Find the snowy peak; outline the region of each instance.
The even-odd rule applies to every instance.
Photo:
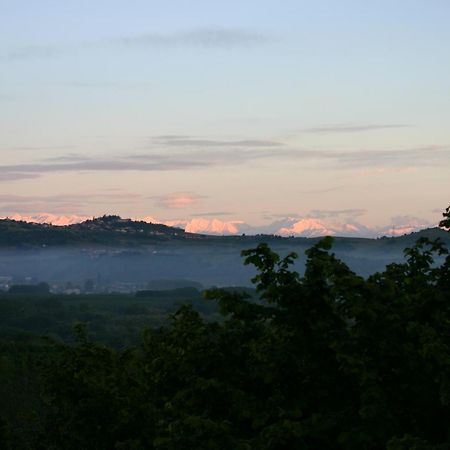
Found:
[[[165,224],[172,226],[178,226],[185,229],[186,232],[193,233],[224,235],[235,235],[241,233],[239,226],[244,223],[241,221],[224,221],[217,219],[194,218],[188,221],[169,221]]]
[[[329,227],[323,222],[317,219],[311,218],[307,218],[295,221],[295,219],[287,219],[292,222],[290,225],[284,226],[277,230],[277,234],[285,236],[289,236],[293,235],[297,236],[314,237],[328,235],[334,235],[337,233],[330,227]]]
[[[65,226],[83,222],[93,217],[74,215],[58,215],[47,213],[42,213],[40,214],[26,216],[19,214],[15,214],[6,218],[18,221],[23,221],[31,223],[50,224],[57,226]]]
[[[352,223],[329,223],[316,218],[308,218],[300,219],[288,218],[285,225],[280,227],[275,233],[284,236],[320,237],[321,236],[363,236],[372,235],[373,231],[360,224]]]
[[[283,236],[307,237],[312,238],[324,236],[361,237],[370,238],[384,236],[399,236],[433,226],[433,224],[411,217],[394,218],[392,225],[381,227],[371,227],[355,222],[338,222],[315,217],[286,217],[265,225],[255,226],[249,225],[240,220],[232,220],[228,221],[215,218],[200,217],[188,219],[168,220],[164,221],[149,215],[144,217],[134,218],[130,220],[181,228],[190,233],[217,235],[239,235],[244,233],[249,235],[266,234],[273,234]],[[48,213],[42,213],[33,215],[26,215],[16,214],[8,216],[9,219],[34,223],[64,226],[81,223],[93,218],[82,215],[59,215]]]

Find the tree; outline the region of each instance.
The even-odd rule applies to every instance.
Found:
[[[439,223],[439,226],[448,229],[450,229],[450,205],[443,214],[444,219]]]

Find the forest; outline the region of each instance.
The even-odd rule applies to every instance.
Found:
[[[172,450],[195,449],[278,450],[286,449],[390,450],[450,450],[450,254],[444,242],[423,237],[404,251],[404,258],[367,277],[359,276],[333,253],[333,238],[325,237],[306,251],[304,273],[293,270],[296,253],[280,256],[265,243],[242,252],[244,264],[255,268],[254,289],[210,289],[159,298],[152,292],[133,296],[82,296],[72,299],[48,295],[11,294],[0,296],[0,449]],[[450,229],[450,206],[439,226]]]

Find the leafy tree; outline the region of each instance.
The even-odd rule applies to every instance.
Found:
[[[439,223],[439,226],[448,229],[450,229],[450,205],[443,214],[444,219]]]

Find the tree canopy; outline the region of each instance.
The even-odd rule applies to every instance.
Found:
[[[440,222],[439,226],[448,229],[450,229],[450,205],[443,214],[444,219]]]

